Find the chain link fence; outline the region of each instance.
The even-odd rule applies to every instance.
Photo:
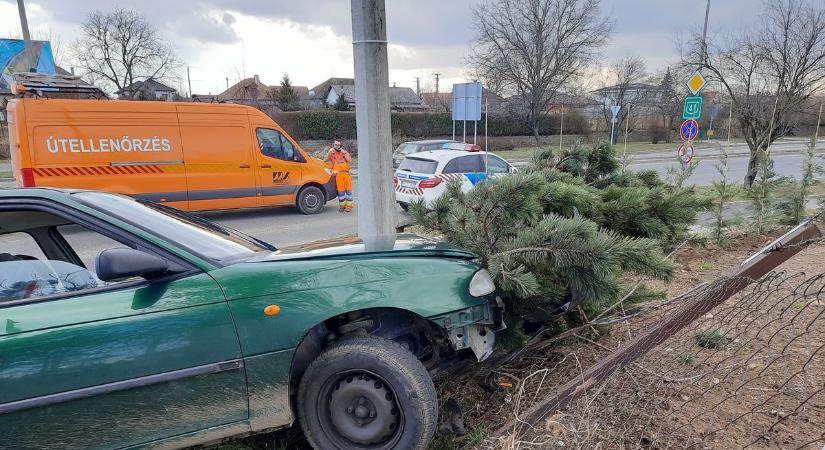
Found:
[[[498,437],[489,439],[479,447],[504,449],[571,448],[599,449],[628,448],[727,449],[731,448],[820,449],[825,443],[825,275],[770,273],[726,301],[720,297],[735,279],[719,279],[684,296],[636,311],[624,311],[620,320],[605,320],[569,335],[596,350],[590,359],[599,361],[588,369],[575,351],[527,374],[509,375],[505,365],[497,374],[518,381],[511,404],[516,420],[502,429]],[[639,356],[615,351],[622,342],[640,345],[650,339],[660,342]],[[549,387],[546,376],[559,371],[573,372],[570,389]],[[686,324],[674,319],[689,309],[703,311]]]

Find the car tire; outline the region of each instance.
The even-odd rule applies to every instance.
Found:
[[[307,439],[315,449],[330,450],[334,449],[347,450],[425,450],[435,432],[438,413],[437,394],[431,378],[419,360],[402,345],[390,340],[373,336],[361,336],[346,339],[335,344],[323,352],[309,365],[300,382],[297,401],[299,420]]]
[[[310,186],[304,186],[299,192],[296,198],[296,206],[303,214],[307,215],[318,214],[324,209],[326,201],[325,196],[322,190],[316,186],[308,185]]]
[[[409,209],[409,204],[402,202],[398,202],[399,205],[403,211],[407,212]]]

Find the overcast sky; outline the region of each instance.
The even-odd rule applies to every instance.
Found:
[[[184,63],[191,67],[192,89],[195,93],[216,93],[225,89],[227,76],[230,83],[257,73],[266,84],[277,84],[284,73],[289,73],[295,85],[313,86],[332,76],[350,77],[353,72],[349,0],[146,0],[123,2],[116,0],[27,0],[29,24],[34,37],[57,36],[61,46],[66,47],[78,36],[80,25],[90,11],[97,8],[105,10],[117,4],[134,9],[147,17],[168,40]],[[415,76],[422,77],[422,88],[432,89],[434,73],[442,73],[441,91],[448,90],[453,82],[466,81],[466,69],[461,61],[473,36],[470,10],[484,0],[387,0],[390,81],[400,86],[415,86]],[[603,0],[603,14],[610,16],[615,24],[611,43],[604,50],[604,60],[609,60],[635,53],[645,59],[651,72],[663,67],[676,58],[676,37],[679,32],[688,33],[702,25],[705,3],[701,0]],[[711,5],[710,34],[732,32],[757,23],[760,0],[715,0]],[[0,0],[0,37],[20,34],[16,0]],[[186,91],[185,81],[179,87]]]

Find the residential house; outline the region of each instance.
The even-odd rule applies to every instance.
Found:
[[[178,95],[177,90],[158,81],[152,78],[142,81],[137,81],[114,93],[121,99],[135,99],[152,100],[171,101],[175,100]]]
[[[231,86],[225,91],[217,95],[217,101],[229,103],[243,104],[255,107],[264,111],[281,111],[277,104],[277,95],[281,87],[280,85],[276,85],[270,86],[260,81],[260,77],[257,74],[252,77],[244,79]],[[291,86],[299,98],[299,103],[308,96],[309,89],[305,86]]]
[[[409,87],[394,87],[389,87],[390,93],[390,106],[392,111],[424,111],[427,107],[419,96]],[[355,88],[354,84],[331,84],[323,97],[326,105],[333,105],[338,101],[339,97],[344,96],[349,105],[350,109],[356,108]]]

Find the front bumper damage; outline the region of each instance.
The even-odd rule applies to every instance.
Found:
[[[447,332],[449,342],[455,352],[468,348],[472,350],[478,361],[484,361],[492,354],[495,342],[495,333],[506,328],[503,319],[504,306],[502,301],[497,296],[494,300],[479,305],[430,318],[430,320]]]

